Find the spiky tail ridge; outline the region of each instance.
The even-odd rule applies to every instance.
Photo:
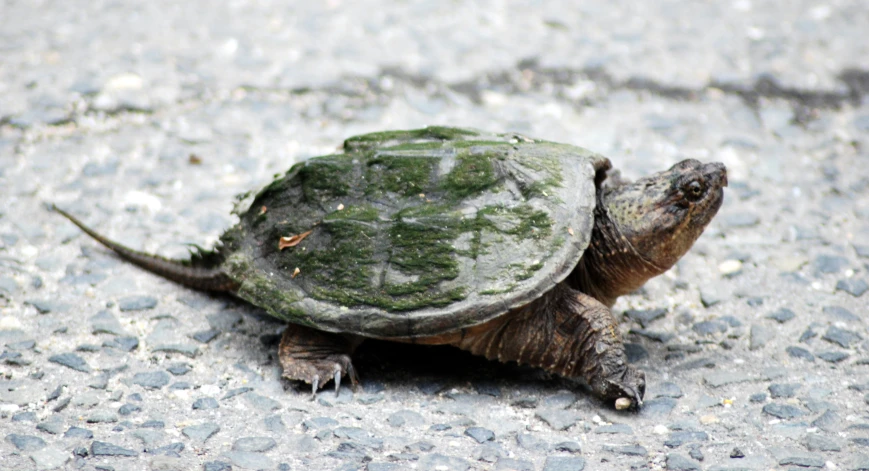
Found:
[[[217,268],[189,265],[182,261],[169,259],[159,256],[134,250],[101,235],[87,226],[75,217],[52,204],[52,209],[65,217],[94,239],[114,252],[123,259],[144,269],[170,280],[192,288],[206,291],[225,292],[232,292],[238,289],[238,283]]]

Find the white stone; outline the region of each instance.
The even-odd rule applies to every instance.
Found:
[[[142,88],[144,84],[143,79],[138,75],[131,73],[122,73],[114,76],[108,79],[108,80],[105,84],[104,89],[109,90],[138,90]]]
[[[16,317],[10,316],[4,316],[0,318],[0,331],[7,330],[16,330],[21,329],[22,325],[20,320]]]
[[[729,259],[722,262],[718,265],[719,272],[723,275],[731,275],[739,272],[742,268],[742,262],[738,260],[733,259]]]

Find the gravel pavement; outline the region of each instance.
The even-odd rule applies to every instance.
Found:
[[[869,11],[864,0],[817,2],[758,1],[546,2],[493,1],[147,2],[0,0],[0,377],[0,469],[164,470],[470,470],[869,470],[869,40]],[[362,387],[317,395],[280,380],[275,347],[282,326],[257,309],[229,298],[196,293],[124,263],[46,207],[53,201],[124,244],[174,258],[186,255],[190,243],[208,246],[231,224],[234,195],[260,187],[297,161],[334,151],[344,138],[364,132],[433,124],[468,126],[578,144],[609,156],[629,179],[663,169],[684,158],[724,162],[730,174],[725,206],[680,264],[615,305],[632,361],[647,372],[646,405],[639,413],[616,413],[573,384],[533,369],[492,363],[449,348],[367,343],[357,357]]]

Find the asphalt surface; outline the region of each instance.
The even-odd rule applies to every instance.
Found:
[[[819,3],[741,0],[730,2],[341,2],[51,2],[0,1],[0,411],[0,469],[168,470],[287,469],[396,470],[869,469],[869,155],[869,53],[867,8],[860,0]],[[121,262],[46,207],[54,202],[129,246],[171,257],[185,256],[190,243],[208,246],[231,224],[234,195],[259,188],[297,161],[334,151],[344,138],[364,132],[433,124],[468,126],[576,144],[607,155],[628,179],[660,170],[684,158],[724,162],[731,182],[720,214],[680,264],[614,306],[633,361],[647,372],[646,407],[639,413],[616,413],[575,385],[531,369],[488,362],[448,348],[422,348],[373,342],[362,346],[356,361],[364,382],[355,392],[311,394],[279,379],[275,343],[282,326],[261,311],[231,299],[193,292]]]

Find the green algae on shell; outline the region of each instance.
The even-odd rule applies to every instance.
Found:
[[[512,134],[490,135],[467,129],[436,127],[417,130],[376,133],[350,138],[345,143],[345,153],[320,157],[299,163],[262,190],[236,225],[222,239],[230,256],[224,268],[241,286],[237,295],[264,308],[275,317],[329,331],[351,332],[374,337],[414,337],[437,334],[484,322],[532,300],[567,276],[577,263],[589,241],[595,204],[594,167],[605,159],[583,148],[523,138]],[[311,231],[299,244],[280,251],[278,245],[280,238]]]

